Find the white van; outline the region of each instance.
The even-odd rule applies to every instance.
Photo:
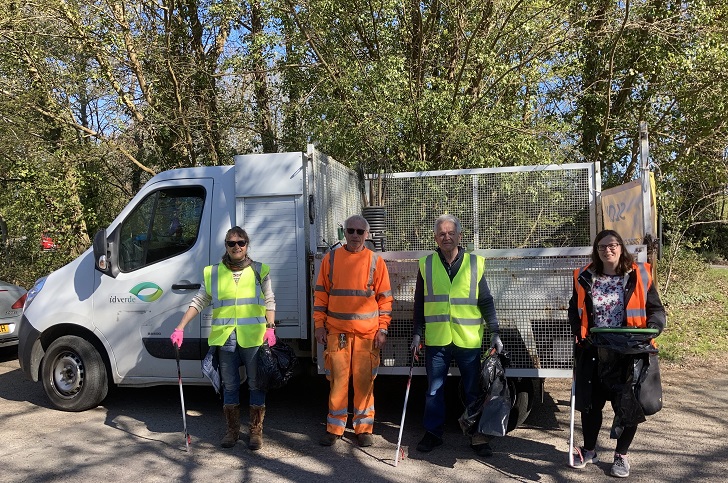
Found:
[[[250,257],[270,265],[276,302],[277,336],[284,339],[310,340],[304,349],[311,351],[309,306],[313,253],[326,246],[316,231],[314,191],[315,187],[323,197],[328,188],[315,178],[337,170],[350,171],[312,148],[308,152],[235,156],[235,166],[184,168],[160,173],[147,182],[107,229],[96,234],[93,246],[75,260],[37,282],[28,295],[19,337],[19,362],[25,374],[34,381],[41,381],[51,402],[60,409],[78,412],[98,405],[106,396],[109,383],[130,386],[145,386],[177,382],[175,354],[169,337],[200,285],[204,266],[219,262],[224,252],[224,235],[231,226],[240,225],[250,234]],[[201,372],[200,361],[206,353],[212,313],[209,307],[185,328],[185,341],[180,351],[182,378],[189,384],[208,384]],[[341,206],[341,221],[358,210],[358,206]],[[346,190],[357,190],[356,177],[345,181]]]

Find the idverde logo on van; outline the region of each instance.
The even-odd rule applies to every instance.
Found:
[[[150,282],[142,282],[133,287],[129,292],[132,295],[115,295],[113,294],[109,296],[109,303],[136,303],[137,300],[149,303],[157,300],[163,295],[163,291],[157,284]]]

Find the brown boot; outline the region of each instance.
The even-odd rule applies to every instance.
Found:
[[[233,447],[239,438],[240,422],[239,404],[225,404],[223,407],[226,420],[226,425],[227,427],[226,432],[221,442],[221,446],[224,448],[229,448]]]
[[[265,406],[258,406],[250,405],[250,423],[249,427],[250,433],[250,438],[248,446],[250,450],[258,450],[262,448],[263,442],[263,437],[262,433],[263,429],[263,422],[265,414]]]

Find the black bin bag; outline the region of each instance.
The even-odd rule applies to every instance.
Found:
[[[283,387],[290,379],[293,376],[297,361],[294,351],[291,347],[279,340],[271,347],[264,341],[257,353],[257,375],[256,380],[259,389],[266,391]]]
[[[458,422],[464,434],[472,436],[476,433],[493,436],[505,436],[508,425],[508,420],[512,405],[509,388],[505,375],[505,368],[511,363],[507,352],[499,354],[490,354],[483,361],[481,367],[481,395],[467,407]]]

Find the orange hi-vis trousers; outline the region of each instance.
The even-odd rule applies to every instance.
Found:
[[[346,346],[340,347],[339,334],[329,334],[327,338],[327,347],[324,353],[324,364],[326,377],[330,381],[329,410],[327,418],[327,432],[338,435],[343,435],[347,423],[348,413],[348,399],[349,379],[352,378],[354,392],[353,403],[354,407],[352,424],[356,434],[367,433],[372,433],[375,413],[374,405],[373,384],[376,377],[380,361],[380,350],[374,347],[374,340],[346,333]]]

